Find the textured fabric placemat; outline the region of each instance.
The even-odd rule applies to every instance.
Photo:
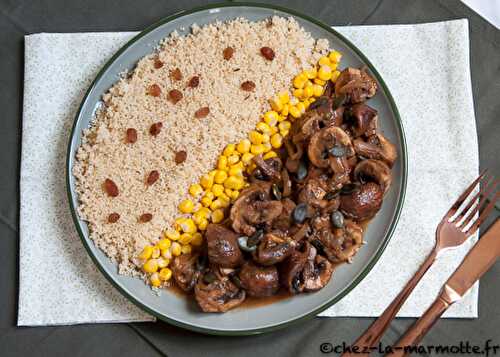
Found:
[[[25,36],[25,73],[21,177],[19,325],[46,325],[107,322],[148,321],[152,319],[120,295],[95,268],[82,245],[72,223],[67,202],[64,179],[66,144],[75,113],[84,93],[100,68],[134,33],[82,33],[78,34],[40,34]],[[357,288],[320,316],[378,316],[417,268],[432,247],[435,226],[456,196],[478,173],[478,149],[470,81],[468,27],[466,19],[432,24],[348,27],[337,28],[364,52],[380,72],[394,96],[403,120],[408,142],[409,170],[407,196],[400,221],[393,238],[379,262]],[[449,253],[438,261],[404,307],[399,316],[419,316],[434,297],[441,285],[458,264],[473,242],[469,242],[457,250]],[[464,298],[447,312],[446,317],[477,317],[478,290],[476,285]]]

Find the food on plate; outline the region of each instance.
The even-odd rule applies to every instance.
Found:
[[[157,52],[141,60],[133,71],[121,80],[106,94],[93,126],[85,131],[74,170],[80,202],[79,213],[88,222],[91,238],[118,265],[120,273],[141,277],[156,290],[174,285],[193,296],[204,312],[224,312],[242,304],[247,298],[258,299],[275,295],[282,291],[295,294],[317,291],[328,284],[337,265],[351,261],[363,243],[363,227],[380,209],[391,184],[391,169],[397,157],[396,147],[379,131],[378,111],[366,102],[377,93],[377,83],[364,68],[340,68],[341,54],[329,48],[326,40],[315,40],[292,19],[274,17],[267,21],[251,22],[240,19],[193,28],[191,34],[183,37],[173,34],[164,41]]]

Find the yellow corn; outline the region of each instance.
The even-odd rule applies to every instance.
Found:
[[[296,107],[300,112],[301,114],[305,112],[305,106],[303,102],[299,102],[296,106]]]
[[[139,256],[140,259],[145,260],[149,259],[151,256],[153,252],[153,247],[148,245],[146,246],[145,246]]]
[[[190,192],[191,196],[196,197],[200,195],[203,191],[203,189],[201,185],[199,184],[192,184],[189,189],[189,194]]]
[[[163,239],[159,240],[157,245],[160,250],[168,249],[171,245],[171,243],[170,239],[166,238],[167,239]]]
[[[340,74],[340,71],[336,70],[332,73],[331,80],[333,82],[335,82],[338,78]]]
[[[172,275],[172,273],[171,269],[167,268],[164,268],[160,270],[158,274],[160,279],[163,281],[167,281],[171,279]]]
[[[326,81],[324,81],[318,78],[316,78],[313,81],[315,82],[313,83],[323,86],[326,84]]]
[[[203,237],[201,233],[195,233],[193,236],[192,240],[191,240],[190,244],[194,246],[200,246],[203,242]]]
[[[269,134],[262,134],[262,143],[267,143],[269,142],[270,138]]]
[[[272,131],[271,130],[268,124],[264,122],[258,122],[256,126],[256,130],[257,130],[264,134],[268,134]]]
[[[156,246],[154,246],[153,249],[151,256],[151,258],[155,259],[159,257],[161,253],[160,248]]]
[[[153,287],[159,287],[161,284],[160,277],[159,279],[159,274],[155,272],[155,273],[150,276],[150,282]]]
[[[287,104],[286,103],[283,107],[282,112],[281,110],[280,114],[285,117],[288,116],[289,110],[289,105]]]
[[[212,187],[213,183],[213,178],[212,176],[207,174],[208,175],[203,175],[200,180],[200,183],[202,187],[206,190],[210,189]]]
[[[329,66],[330,64],[330,60],[327,56],[323,56],[318,60],[318,64],[321,66],[325,65]]]
[[[201,201],[200,201],[203,206],[208,207],[209,207],[212,202],[212,199],[206,196],[202,197]]]
[[[192,247],[189,245],[183,245],[181,248],[181,253],[184,254],[190,254],[192,250]]]
[[[214,184],[212,187],[212,191],[216,198],[217,197],[218,197],[223,193],[224,189],[223,185],[221,184]]]
[[[252,153],[246,152],[248,153],[243,154],[242,157],[241,161],[246,165],[249,164],[254,156]]]
[[[220,155],[217,164],[217,168],[220,170],[224,170],[227,166],[227,157],[223,155]]]
[[[224,183],[225,188],[228,188],[234,190],[240,190],[242,189],[244,184],[244,180],[241,177],[231,176],[227,178]]]
[[[172,256],[170,249],[165,249],[161,251],[161,256],[165,259],[171,260]]]
[[[223,152],[223,155],[227,157],[228,157],[233,154],[236,150],[236,145],[234,144],[228,144],[225,148]]]
[[[170,260],[168,259],[162,258],[164,257],[159,257],[157,260],[158,268],[164,268],[168,266],[170,262]]]
[[[268,142],[263,144],[262,144],[264,148],[263,154],[264,153],[266,153],[272,150],[272,145]]]
[[[181,245],[177,242],[173,242],[171,248],[171,252],[173,256],[179,256],[181,253]]]
[[[187,244],[189,244],[193,237],[191,234],[187,233],[183,233],[178,241],[180,243],[184,245]]]
[[[328,65],[323,65],[319,68],[318,73],[318,78],[325,81],[330,80],[332,77],[332,70],[330,66]]]
[[[192,219],[190,218],[188,218],[180,225],[183,232],[186,233],[195,233],[197,230],[196,226]]]
[[[191,200],[187,199],[185,200],[183,200],[179,205],[179,210],[183,213],[190,213],[192,212],[194,208],[194,204]]]
[[[143,268],[144,272],[149,273],[153,273],[157,271],[158,269],[158,264],[156,259],[148,259],[144,264],[142,268]]]
[[[262,154],[264,151],[264,146],[261,144],[257,145],[252,145],[251,148],[251,153],[255,155]]]
[[[278,97],[280,101],[282,104],[286,104],[288,103],[290,98],[289,97],[289,93],[286,91],[278,94]]]
[[[252,144],[257,145],[262,143],[262,134],[259,133],[259,132],[252,130],[249,134],[248,136]]]
[[[295,106],[291,106],[289,109],[290,115],[295,118],[299,118],[301,115],[301,113],[299,109]]]
[[[228,159],[228,164],[230,165],[234,165],[239,162],[239,157],[240,156],[232,154],[234,155],[229,156]]]
[[[342,55],[340,52],[336,51],[332,51],[329,55],[329,59],[332,63],[336,63],[340,62]]]
[[[283,106],[283,103],[278,99],[280,98],[273,98],[269,100],[269,104],[270,103],[272,109],[278,112],[282,110]]]
[[[290,106],[292,106],[296,105],[299,101],[296,97],[292,97],[290,100]]]
[[[232,167],[231,167],[228,173],[229,173],[229,176],[242,176],[243,172],[243,168],[238,166],[234,166]]]
[[[217,209],[221,208],[221,201],[218,199],[214,200],[210,205],[210,209],[213,211]]]
[[[277,157],[277,155],[275,151],[270,151],[264,155],[263,158],[265,160],[272,158]]]
[[[295,89],[293,92],[293,95],[297,98],[302,98],[304,94],[304,89],[300,88],[299,89]]]
[[[305,87],[303,91],[303,95],[306,99],[307,98],[311,97],[314,93],[313,87],[311,86],[307,86],[309,87]]]
[[[205,217],[204,219],[200,220],[200,221],[197,225],[198,229],[202,231],[206,230],[207,227],[209,222],[208,221]]]
[[[269,111],[264,114],[264,121],[270,126],[274,126],[277,124],[278,120],[278,113],[275,111]]]
[[[165,236],[169,239],[174,241],[179,239],[180,237],[180,233],[177,231],[167,231],[165,234]]]
[[[250,149],[251,143],[248,139],[244,139],[240,141],[237,146],[237,151],[242,154],[248,153]]]
[[[291,123],[288,121],[284,121],[280,123],[279,126],[278,126],[280,130],[289,130],[291,127]]]
[[[313,90],[313,95],[317,97],[321,96],[323,93],[323,87],[321,85],[315,84],[314,84],[312,88]]]
[[[317,75],[317,71],[315,67],[314,67],[310,69],[305,71],[306,75],[308,79],[314,79]]]
[[[307,77],[305,74],[302,73],[298,75],[293,79],[293,86],[296,88],[303,88],[308,78]]]
[[[215,183],[220,184],[224,182],[224,181],[227,177],[228,176],[226,172],[219,169],[215,175],[214,179]]]
[[[271,138],[271,144],[273,148],[277,149],[281,147],[283,143],[282,136],[279,134],[274,134]]]
[[[217,210],[213,211],[212,216],[211,218],[213,223],[220,223],[224,218],[224,213],[222,209],[215,209]]]
[[[206,218],[203,213],[202,214],[199,210],[192,215],[193,222],[198,226],[201,221]]]

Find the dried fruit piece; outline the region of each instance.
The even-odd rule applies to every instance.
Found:
[[[203,107],[199,109],[194,113],[195,118],[199,119],[204,118],[208,115],[210,111],[209,107]]]
[[[110,215],[109,213],[108,219],[108,223],[115,223],[120,219],[120,215],[117,213],[111,213]]]
[[[161,94],[161,89],[157,84],[153,84],[149,86],[148,90],[148,94],[154,97],[159,97]]]
[[[104,182],[104,189],[107,194],[111,197],[115,197],[118,196],[119,192],[118,188],[114,181],[113,181],[110,179],[106,179]]]
[[[146,180],[146,183],[149,185],[151,185],[155,183],[159,178],[159,172],[156,170],[154,170],[150,172]]]
[[[163,67],[164,63],[157,57],[154,60],[153,65],[155,69],[158,69]]]
[[[171,103],[175,104],[180,101],[183,97],[183,96],[182,92],[176,89],[172,89],[174,90],[170,90],[168,94],[168,99]]]
[[[275,58],[275,54],[273,50],[269,47],[262,47],[260,50],[261,53],[264,58],[271,61]]]
[[[135,143],[137,140],[137,133],[136,129],[132,128],[128,128],[126,131],[126,142],[129,143]]]
[[[241,84],[241,89],[245,91],[252,91],[254,90],[256,86],[254,82],[252,81],[246,81]]]
[[[152,220],[153,215],[149,213],[145,213],[143,214],[139,217],[139,221],[142,223],[146,223]]]
[[[169,75],[172,80],[178,81],[182,80],[183,77],[181,72],[179,68],[176,68],[172,70],[171,69]]]
[[[199,83],[199,76],[194,76],[189,80],[188,85],[188,87],[193,88],[194,88],[198,87]]]
[[[232,47],[228,47],[223,50],[223,56],[225,60],[227,60],[231,59],[234,53],[234,49]]]
[[[183,150],[176,152],[175,155],[174,160],[176,164],[180,164],[184,162],[187,158],[187,152]]]
[[[157,122],[157,123],[152,124],[149,131],[152,136],[157,136],[160,132],[163,125],[161,122]]]

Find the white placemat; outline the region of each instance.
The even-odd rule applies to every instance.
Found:
[[[120,46],[132,37],[135,33],[82,33],[78,34],[40,34],[25,36],[25,74],[21,176],[19,325],[46,325],[107,322],[144,321],[153,319],[120,295],[95,268],[78,238],[69,213],[64,178],[66,146],[76,110],[86,90],[100,68]],[[408,142],[409,168],[407,197],[398,227],[391,242],[379,262],[357,288],[320,316],[378,316],[415,271],[433,245],[435,225],[459,193],[478,173],[478,149],[470,80],[468,26],[466,19],[431,24],[337,28],[364,52],[380,72],[394,96],[403,120]],[[468,241],[462,248],[448,254],[438,261],[404,307],[399,316],[419,316],[433,299],[441,286],[473,243]],[[447,317],[477,317],[478,288],[476,284],[465,298],[446,313]]]

